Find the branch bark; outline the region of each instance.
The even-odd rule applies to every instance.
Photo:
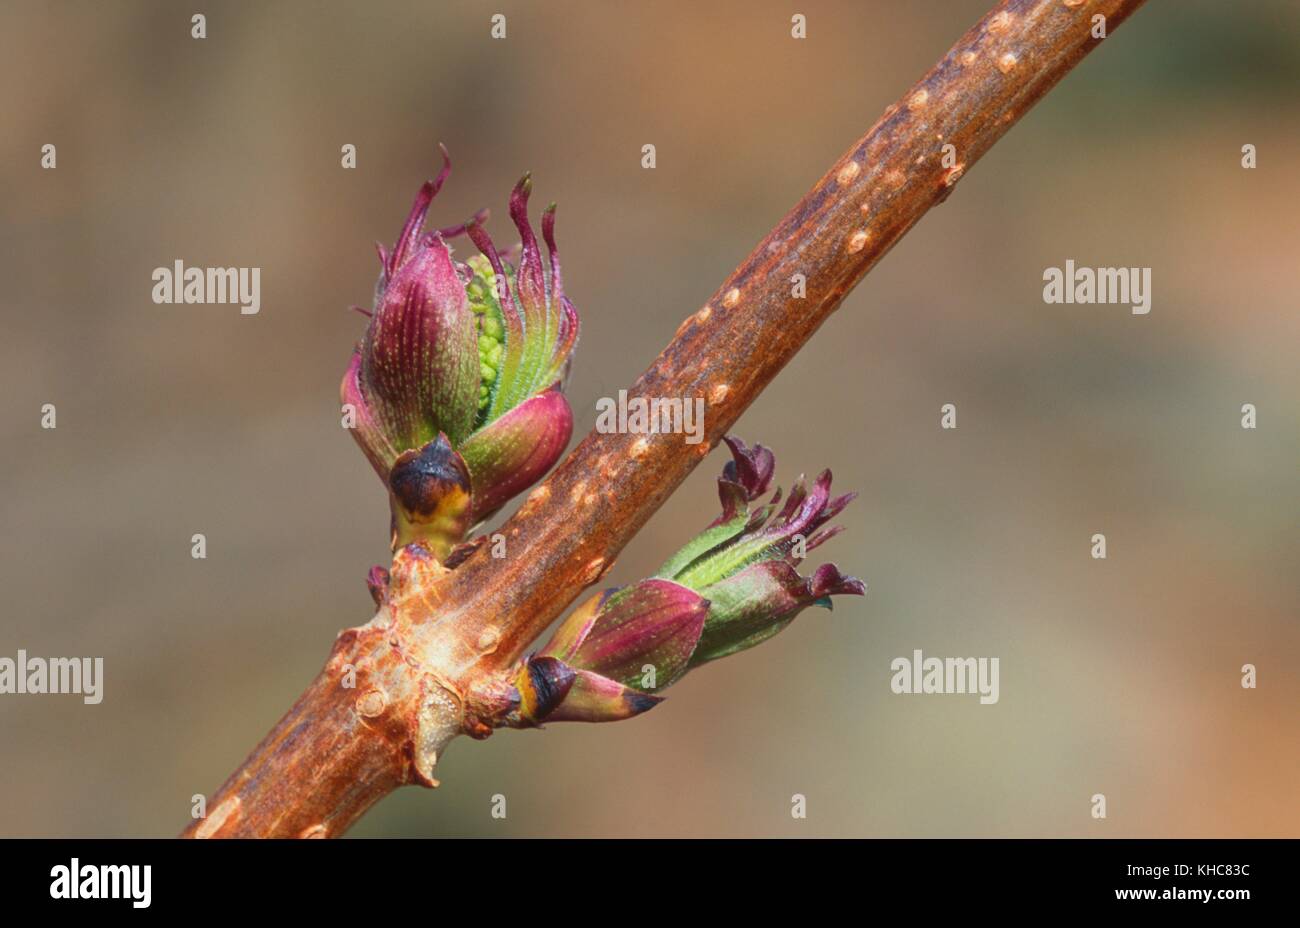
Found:
[[[930,208],[942,202],[979,158],[1101,40],[1093,37],[1094,17],[1102,14],[1109,36],[1144,0],[1005,0],[974,26],[844,154],[700,309],[683,322],[672,342],[628,390],[629,397],[704,397],[707,405],[705,442],[691,448],[672,435],[590,434],[503,527],[510,556],[496,560],[481,548],[452,571],[397,555],[393,571],[394,596],[368,625],[342,633],[322,674],[214,797],[210,814],[187,828],[185,836],[331,836],[340,834],[376,800],[401,783],[436,785],[431,769],[446,743],[461,732],[484,738],[508,671],[534,639],[588,586],[600,580],[629,540],[875,264]],[[791,278],[803,274],[807,293],[796,297]],[[342,684],[351,667],[355,686]],[[954,145],[945,164],[943,145]]]

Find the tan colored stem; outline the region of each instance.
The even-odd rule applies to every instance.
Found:
[[[324,669],[281,720],[214,796],[205,816],[191,823],[182,837],[333,837],[341,834],[374,803],[403,783],[438,784],[430,775],[437,756],[448,741],[461,732],[462,712],[458,701],[435,680],[417,672],[388,609],[382,609],[368,625],[341,632]]]
[[[430,771],[442,746],[461,728],[484,736],[483,712],[497,703],[506,672],[536,637],[588,586],[601,578],[623,547],[871,268],[931,208],[944,200],[980,157],[1100,41],[1092,37],[1093,16],[1102,14],[1109,36],[1144,0],[1004,0],[975,26],[844,154],[700,309],[684,321],[675,338],[629,389],[629,397],[704,397],[706,441],[691,447],[675,435],[590,434],[504,526],[508,556],[497,560],[482,549],[449,574],[427,571],[405,581],[410,596],[361,629],[345,632],[321,676],[213,798],[209,816],[186,831],[190,836],[339,834],[380,797],[402,782],[432,783]],[[364,718],[363,686],[384,692],[385,707],[378,718]],[[362,669],[356,690],[343,690],[336,681],[344,662]],[[792,279],[798,273],[806,279],[806,294],[796,297]]]
[[[482,661],[485,669],[512,662],[581,591],[600,577],[625,545],[879,259],[926,213],[950,194],[955,185],[1006,131],[1100,41],[1091,36],[1092,16],[1105,15],[1109,35],[1143,0],[1006,0],[971,29],[851,147],[751,253],[702,308],[684,321],[672,342],[628,390],[629,397],[704,397],[706,441],[686,446],[680,435],[589,434],[504,527],[510,558],[495,561],[483,551],[456,570],[445,598],[459,605],[448,617],[468,630],[495,626],[501,633],[500,645]],[[795,297],[792,277],[800,273],[806,280],[806,296]],[[944,165],[944,145],[954,145],[951,168]]]

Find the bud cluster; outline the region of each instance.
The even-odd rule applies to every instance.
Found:
[[[527,215],[532,182],[526,174],[510,195],[509,212],[521,239],[517,247],[502,255],[484,229],[485,210],[460,225],[425,232],[429,208],[451,169],[447,159],[437,178],[424,184],[391,251],[378,247],[381,269],[369,322],[342,381],[341,400],[353,413],[353,435],[389,492],[394,559],[391,571],[373,567],[366,581],[377,604],[398,613],[426,608],[428,591],[484,541],[464,542],[472,528],[548,472],[572,438],[573,415],[562,390],[578,334],[578,315],[564,292],[554,233],[554,205],[542,213],[545,260]],[[695,667],[755,646],[785,628],[809,605],[830,606],[834,595],[862,595],[866,585],[828,563],[803,576],[798,563],[841,529],[829,524],[855,496],[832,497],[829,470],[808,485],[801,476],[783,502],[780,488],[766,501],[776,466],[771,450],[726,438],[732,457],[717,480],[722,513],[647,580],[593,596],[563,621],[547,645],[504,673],[476,681],[467,694],[464,730],[480,738],[498,726],[529,727],[552,721],[612,721],[636,716],[662,701],[659,693]],[[466,236],[479,253],[458,261],[448,241]]]
[[[830,608],[832,595],[864,595],[864,582],[842,574],[834,564],[821,565],[808,577],[799,575],[796,564],[804,555],[838,533],[841,527],[827,525],[856,495],[830,496],[831,474],[825,470],[809,488],[801,477],[782,506],[779,488],[765,505],[750,506],[768,491],[775,468],[774,454],[760,444],[751,449],[736,438],[725,439],[733,455],[717,481],[723,512],[712,524],[665,563],[656,576],[624,588],[604,591],[585,602],[562,623],[548,643],[519,666],[514,681],[520,696],[506,722],[519,728],[551,721],[614,721],[642,713],[663,700],[654,691],[665,689],[695,667],[758,645],[786,627],[810,604]]]
[[[424,232],[428,210],[450,171],[449,159],[435,180],[424,183],[391,252],[379,247],[381,269],[367,331],[355,349],[341,387],[341,400],[355,412],[354,437],[390,492],[393,549],[418,541],[442,559],[472,528],[546,473],[564,450],[572,434],[573,415],[561,391],[578,335],[578,314],[564,293],[554,234],[555,205],[543,212],[541,229],[548,253],[545,261],[526,212],[532,184],[527,174],[513,189],[508,209],[520,236],[517,265],[499,252],[483,226],[486,210],[460,225]],[[458,262],[447,241],[466,235],[481,253]]]

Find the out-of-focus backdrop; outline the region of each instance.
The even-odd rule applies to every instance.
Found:
[[[434,218],[446,225],[487,204],[498,240],[510,239],[504,207],[510,185],[531,168],[539,201],[559,201],[558,242],[583,329],[570,389],[580,435],[594,425],[596,400],[627,385],[807,186],[986,10],[986,1],[773,3],[206,3],[6,3],[0,29],[0,301],[3,305],[0,655],[103,656],[105,701],[88,707],[76,696],[0,696],[0,835],[169,835],[185,826],[194,794],[213,792],[320,668],[336,631],[370,618],[364,572],[388,552],[385,494],[339,422],[337,387],[376,278],[375,240],[391,243],[443,140],[456,163]],[[741,421],[736,433],[777,450],[780,482],[832,466],[837,487],[861,492],[842,519],[848,531],[815,554],[869,580],[868,596],[807,613],[771,643],[687,677],[652,714],[612,726],[564,726],[455,744],[440,765],[441,791],[402,790],[364,818],[355,835],[1255,836],[1300,834],[1298,269],[1300,6],[1288,0],[1150,2],[1026,117],[876,269]],[[608,581],[639,579],[711,517],[721,452],[715,452],[627,549]],[[889,662],[920,648],[928,655],[999,657],[1001,700],[891,694]],[[152,303],[152,269],[186,264],[262,267],[262,311]],[[1153,268],[1153,309],[1042,303],[1042,271],[1065,263]],[[942,404],[958,406],[958,430],[939,429]],[[207,38],[191,39],[191,13],[207,14]],[[1242,403],[1258,407],[1258,429],[1240,427]],[[792,13],[807,15],[807,39],[791,39]],[[357,145],[357,169],[340,168],[341,145]],[[1095,532],[1107,535],[1108,559],[1089,557]],[[492,13],[507,15],[507,38],[490,38]],[[40,428],[43,403],[57,405],[57,429]],[[207,559],[191,559],[191,535],[206,534]],[[1239,685],[1244,663],[1258,666],[1258,689]],[[57,169],[39,167],[44,143],[57,145]],[[1108,819],[1090,817],[1093,794],[1106,794]],[[1242,145],[1257,146],[1258,169],[1241,168]],[[807,797],[807,820],[791,818],[794,793]],[[507,819],[489,815],[496,793],[508,797]],[[657,146],[657,168],[640,167],[645,143]]]

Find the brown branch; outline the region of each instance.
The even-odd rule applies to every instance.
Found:
[[[687,447],[675,436],[591,433],[503,527],[510,556],[497,560],[481,549],[451,572],[398,555],[393,571],[394,597],[367,626],[343,632],[322,675],[215,796],[209,815],[187,829],[186,836],[338,835],[379,798],[402,782],[436,785],[431,773],[439,751],[459,732],[485,737],[509,667],[583,589],[601,578],[624,546],[878,260],[933,206],[943,201],[973,164],[1100,40],[1092,38],[1093,16],[1103,14],[1108,35],[1144,0],[1005,0],[962,37],[934,68],[904,94],[783,219],[701,309],[685,320],[674,339],[628,391],[630,396],[706,398],[706,441]],[[806,279],[806,294],[796,297],[792,277]],[[355,686],[343,685],[348,666],[355,668]]]

